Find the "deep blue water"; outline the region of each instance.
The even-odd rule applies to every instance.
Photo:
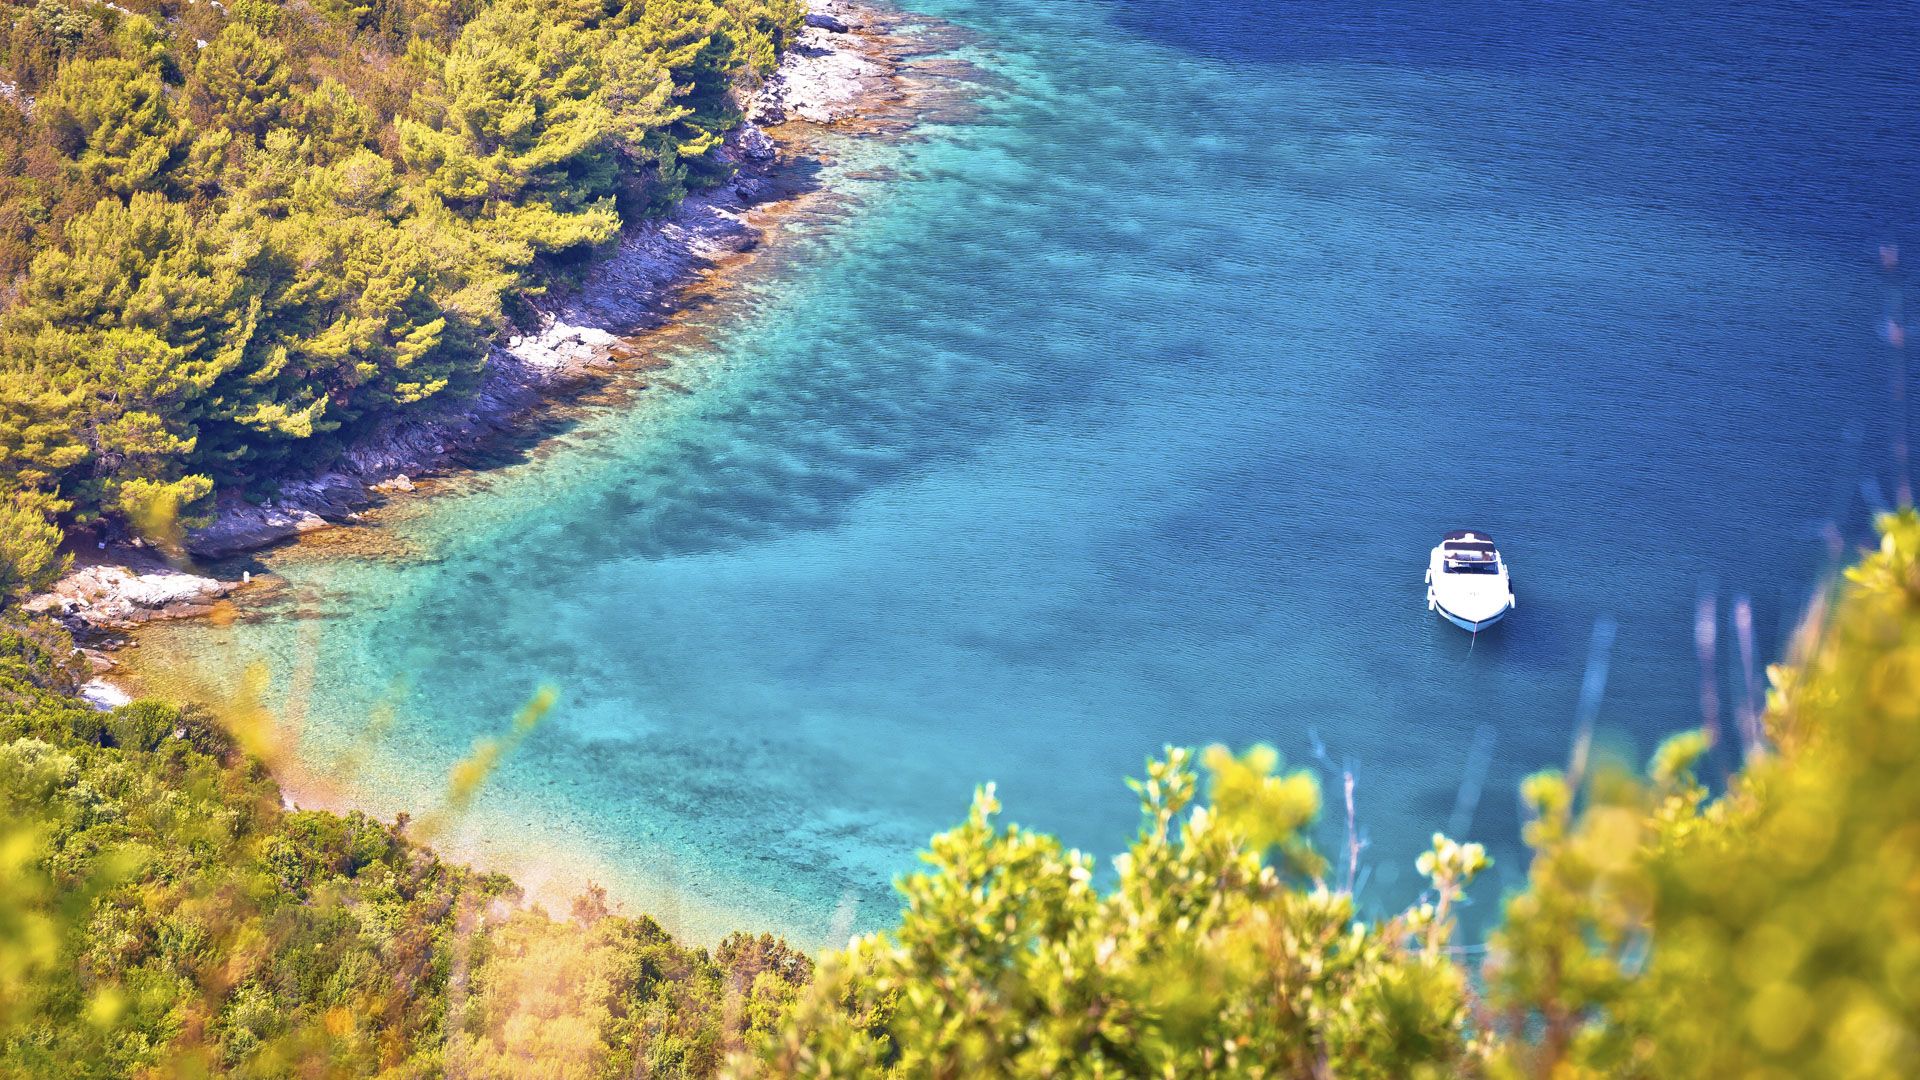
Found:
[[[1750,595],[1762,657],[1777,655],[1827,556],[1826,530],[1861,542],[1872,506],[1894,492],[1892,352],[1875,333],[1891,298],[1877,245],[1905,240],[1920,259],[1920,36],[1903,6],[1499,4],[1127,4],[1069,0],[912,0],[971,33],[980,112],[902,144],[856,144],[826,177],[837,211],[807,220],[672,370],[675,383],[593,417],[544,453],[401,511],[385,528],[410,555],[382,561],[283,553],[270,561],[292,586],[261,620],[154,630],[145,653],[193,656],[217,681],[262,656],[305,708],[301,759],[377,812],[431,810],[451,765],[543,682],[562,700],[447,842],[535,878],[597,879],[691,933],[769,925],[815,943],[892,920],[890,884],[928,834],[958,819],[976,782],[996,780],[1010,816],[1105,855],[1121,848],[1135,820],[1122,779],[1165,744],[1269,742],[1328,776],[1354,768],[1374,905],[1412,899],[1412,859],[1436,827],[1486,840],[1499,860],[1479,907],[1520,880],[1518,777],[1566,760],[1596,621],[1617,625],[1598,722],[1605,744],[1633,759],[1701,714],[1693,615],[1702,594],[1717,601],[1722,710],[1742,695],[1728,607]],[[1438,533],[1462,525],[1491,529],[1515,566],[1520,610],[1475,643],[1423,610],[1421,572]],[[391,692],[399,720],[367,750],[369,714]]]

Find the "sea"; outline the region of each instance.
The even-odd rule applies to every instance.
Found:
[[[1470,940],[1526,880],[1519,781],[1590,746],[1590,761],[1637,769],[1665,735],[1710,722],[1721,736],[1708,781],[1738,766],[1767,677],[1818,590],[1903,493],[1911,379],[1898,340],[1906,259],[1920,266],[1920,23],[1905,3],[1124,2],[1120,0],[902,0],[937,52],[908,63],[967,105],[930,112],[910,136],[833,143],[809,211],[784,219],[767,254],[660,349],[668,366],[503,463],[384,510],[365,544],[300,544],[248,564],[272,582],[230,618],[150,628],[130,655],[147,690],[231,696],[254,669],[287,736],[289,788],[410,825],[455,856],[513,873],[548,904],[589,882],[698,942],[750,928],[821,948],[898,921],[895,881],[991,781],[1005,818],[1108,860],[1140,827],[1127,779],[1167,747],[1271,745],[1324,786],[1318,841],[1372,917],[1419,900],[1414,860],[1437,830],[1488,845],[1496,864],[1471,892]],[[1489,531],[1513,567],[1518,607],[1503,624],[1470,636],[1427,611],[1422,580],[1430,547],[1456,527]],[[487,738],[508,752],[468,807],[449,803],[449,773]],[[515,742],[513,715],[543,686],[558,694],[538,728]]]

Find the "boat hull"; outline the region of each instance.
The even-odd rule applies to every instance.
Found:
[[[1449,611],[1442,605],[1435,603],[1434,608],[1444,619],[1461,628],[1470,632],[1477,632],[1502,621],[1513,609],[1509,606],[1486,618],[1477,621],[1468,619]]]

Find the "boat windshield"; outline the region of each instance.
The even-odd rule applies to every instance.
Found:
[[[1491,544],[1475,542],[1451,542],[1443,546],[1445,572],[1455,574],[1483,574],[1492,575],[1498,573],[1497,551]]]

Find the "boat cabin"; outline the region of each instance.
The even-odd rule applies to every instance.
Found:
[[[1441,545],[1444,572],[1451,574],[1498,574],[1498,550],[1487,534],[1470,531],[1448,533]]]

